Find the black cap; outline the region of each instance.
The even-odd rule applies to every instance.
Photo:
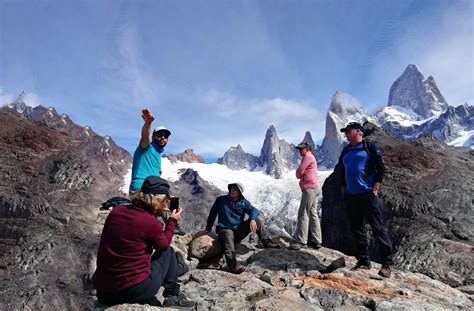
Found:
[[[158,176],[150,176],[145,179],[141,189],[143,193],[156,195],[159,194],[163,194],[167,195],[168,199],[170,197],[169,193],[169,189],[170,187],[168,182],[164,179]]]
[[[310,147],[311,148],[309,144],[310,143],[305,142],[301,142],[301,143],[294,147],[297,149],[302,149],[308,147]]]
[[[350,128],[361,130],[363,129],[362,125],[360,123],[356,122],[350,122],[350,124],[349,122],[345,128],[341,128],[340,131],[342,132],[346,132],[347,129]]]

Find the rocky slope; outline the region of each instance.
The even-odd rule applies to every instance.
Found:
[[[469,149],[448,147],[431,136],[415,141],[404,141],[390,135],[368,123],[365,127],[374,129],[373,137],[380,145],[384,153],[384,159],[387,170],[382,189],[387,225],[396,250],[395,257],[396,266],[400,268],[423,273],[454,287],[466,286],[474,284],[473,274],[474,258],[474,214],[473,210],[474,200],[472,195],[474,187],[474,151]],[[322,217],[323,245],[351,254],[353,252],[350,233],[340,191],[340,182],[334,173],[326,181],[323,187]]]
[[[224,193],[201,178],[197,172],[191,169],[183,169],[179,172],[180,176],[179,180],[170,183],[171,186],[170,193],[180,197],[180,205],[184,211],[180,224],[181,227],[188,232],[195,232],[195,231],[206,228],[207,219],[210,210],[216,198]]]
[[[9,108],[0,108],[0,176],[0,254],[0,275],[2,285],[0,291],[0,310],[16,310],[48,308],[53,309],[82,309],[91,303],[84,290],[87,286],[86,276],[89,272],[87,262],[90,251],[97,242],[97,236],[92,233],[100,204],[109,197],[118,194],[123,181],[123,176],[131,163],[130,154],[116,145],[110,137],[101,137],[88,128],[81,127],[73,123],[65,116],[59,116],[54,109],[40,107],[25,109],[27,118]]]
[[[383,279],[376,274],[380,265],[375,264],[371,270],[350,271],[355,261],[339,252],[326,248],[318,250],[304,249],[300,251],[289,250],[287,241],[280,239],[274,239],[283,245],[284,249],[258,249],[254,245],[245,242],[237,248],[238,259],[246,265],[247,269],[242,275],[234,275],[224,271],[217,266],[206,269],[193,269],[180,278],[182,287],[189,298],[197,302],[196,310],[286,310],[290,309],[299,310],[410,310],[456,309],[469,309],[474,306],[470,296],[445,284],[418,273],[395,271],[390,279]],[[107,308],[107,310],[160,310],[158,307],[125,304]],[[326,273],[326,267],[334,260],[341,257],[345,259],[346,267],[339,268],[331,273]],[[186,243],[190,240],[190,236],[174,238],[174,246],[178,251],[186,252]],[[190,264],[194,268],[197,263],[193,260]],[[97,310],[103,308],[96,302]],[[158,294],[158,300],[163,298]]]

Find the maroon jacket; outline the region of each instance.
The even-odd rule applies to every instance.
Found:
[[[97,256],[97,269],[95,275],[95,287],[99,293],[112,293],[121,291],[139,283],[145,280],[151,274],[150,263],[150,259],[152,250],[163,251],[167,249],[171,244],[173,232],[177,223],[175,219],[169,217],[166,227],[164,231],[161,223],[151,214],[140,206],[131,206],[121,205],[116,207],[111,211],[106,220],[103,229]]]

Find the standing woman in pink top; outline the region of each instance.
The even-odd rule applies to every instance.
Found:
[[[317,199],[321,191],[319,181],[317,177],[317,163],[315,158],[311,152],[311,147],[307,142],[303,142],[296,146],[302,158],[301,163],[296,172],[296,177],[300,180],[299,184],[302,191],[302,197],[298,213],[297,228],[295,233],[294,242],[290,244],[290,249],[298,250],[307,245],[312,248],[317,249],[321,247],[322,240],[320,224],[317,212]],[[308,240],[308,231],[309,231],[315,240]]]

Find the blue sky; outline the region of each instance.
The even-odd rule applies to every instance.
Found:
[[[425,76],[432,75],[450,105],[474,104],[474,71],[473,2],[452,0],[392,1],[376,0],[342,1],[209,1],[52,1],[0,0],[0,105],[14,100],[23,89],[30,93],[30,103],[55,107],[59,113],[67,113],[77,124],[90,126],[99,134],[112,136],[117,143],[132,152],[138,142],[142,121],[139,110],[149,107],[156,117],[154,126],[165,125],[173,131],[167,152],[176,153],[189,148],[209,159],[220,157],[231,145],[241,144],[246,151],[258,155],[267,129],[273,123],[280,137],[297,144],[308,129],[318,143],[323,139],[326,113],[333,94],[338,90],[351,95],[371,113],[387,104],[390,86],[409,64],[416,64]]]

